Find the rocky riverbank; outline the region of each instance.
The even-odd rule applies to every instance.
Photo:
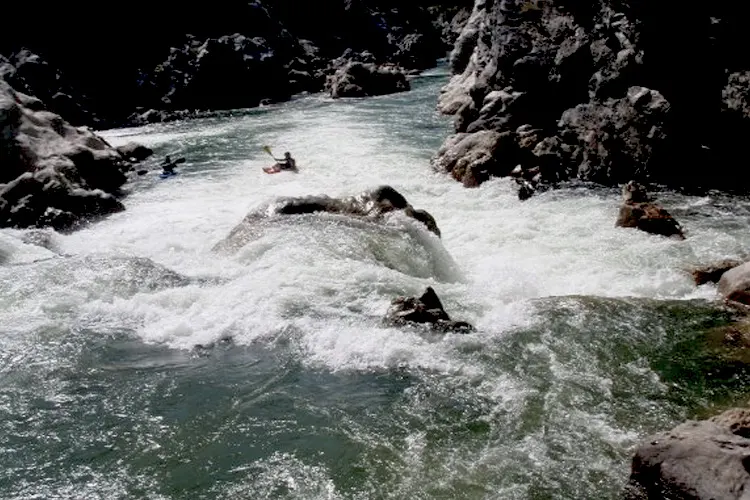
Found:
[[[562,0],[476,0],[472,14],[450,56],[454,77],[442,93],[439,107],[443,113],[455,115],[456,136],[448,140],[436,159],[436,167],[472,187],[492,177],[509,175],[519,165],[519,181],[527,189],[551,186],[568,179],[580,179],[614,186],[633,180],[663,184],[675,188],[714,188],[747,190],[748,173],[736,167],[735,159],[743,157],[742,139],[750,130],[748,61],[733,49],[744,37],[743,21],[749,7],[739,3],[721,3],[690,10],[675,1],[660,2],[601,0],[584,4]]]
[[[53,29],[25,37],[0,35],[0,76],[19,91],[45,100],[50,110],[63,116],[73,124],[107,128],[187,117],[211,111],[253,107],[264,102],[282,101],[297,93],[323,91],[327,79],[341,66],[333,63],[343,55],[350,60],[365,52],[378,67],[386,64],[408,70],[427,69],[449,52],[469,13],[471,2],[418,1],[405,6],[388,0],[373,0],[350,2],[330,0],[313,4],[291,0],[276,2],[260,1],[235,3],[221,0],[207,10],[177,9],[168,5],[133,4],[101,26],[91,26],[83,21],[87,14],[87,4],[46,9],[40,15],[54,19]],[[369,96],[381,92],[383,85],[373,92],[359,92]],[[148,10],[148,20],[140,13]],[[401,91],[404,86],[389,86]],[[11,5],[9,19],[16,7]]]
[[[39,227],[48,226],[61,230],[76,227],[89,218],[119,211],[125,209],[118,198],[120,188],[127,180],[126,174],[131,168],[131,162],[142,160],[150,154],[148,148],[132,146],[121,152],[87,129],[73,127],[60,116],[47,110],[41,100],[16,91],[0,79],[0,163],[4,167],[0,176],[0,227]]]

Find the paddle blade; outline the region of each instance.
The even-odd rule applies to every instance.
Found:
[[[273,157],[273,154],[271,150],[270,146],[266,145],[264,145],[262,149],[268,154]]]

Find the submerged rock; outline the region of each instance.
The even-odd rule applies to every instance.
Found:
[[[632,181],[623,186],[623,199],[624,203],[621,208],[616,223],[616,227],[636,228],[649,233],[665,236],[674,236],[684,240],[683,230],[677,221],[663,208],[658,204],[649,200],[645,187]]]
[[[708,420],[686,422],[669,431],[649,437],[639,446],[632,462],[632,470],[627,497],[632,500],[643,499],[739,500],[747,498],[750,485],[750,409],[732,409]]]
[[[88,217],[101,215],[124,210],[115,195],[126,179],[124,172],[129,167],[120,154],[101,138],[85,128],[74,128],[58,115],[44,110],[35,100],[16,92],[0,79],[0,164],[3,168],[0,174],[0,227],[36,227],[50,226],[57,229],[70,228]]]
[[[239,248],[249,241],[253,233],[253,226],[260,221],[273,217],[317,213],[322,212],[378,220],[385,214],[395,211],[403,211],[404,215],[422,223],[427,229],[439,237],[441,234],[434,218],[426,211],[412,207],[398,191],[389,186],[381,186],[373,190],[366,191],[356,196],[341,198],[333,198],[325,195],[290,198],[282,198],[268,204],[248,214],[239,225],[232,230],[226,239],[215,246],[213,250],[222,251]]]
[[[428,325],[434,330],[443,332],[466,333],[475,330],[471,324],[461,321],[453,321],[446,312],[438,296],[432,287],[428,287],[420,298],[403,296],[395,298],[385,317],[387,323],[401,326],[411,324]]]
[[[326,88],[333,98],[358,97],[375,96],[396,93],[410,90],[410,86],[404,73],[399,69],[395,67],[353,61],[346,64],[327,79]]]

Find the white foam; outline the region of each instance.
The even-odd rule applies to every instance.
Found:
[[[619,202],[617,193],[544,193],[521,204],[510,181],[496,180],[468,190],[446,176],[432,172],[427,159],[436,146],[415,138],[416,117],[394,114],[386,121],[377,100],[331,103],[314,97],[243,117],[154,126],[103,133],[115,144],[135,139],[155,147],[160,155],[178,146],[189,159],[178,177],[162,182],[146,179],[125,202],[128,210],[59,240],[63,254],[147,259],[201,283],[128,294],[99,292],[84,267],[74,280],[81,293],[66,289],[40,299],[65,304],[72,321],[96,322],[101,328],[129,327],[144,340],[183,349],[230,335],[239,343],[250,343],[296,330],[300,351],[307,361],[334,369],[367,369],[408,364],[446,370],[469,370],[454,360],[455,341],[433,342],[413,333],[382,327],[379,320],[396,294],[419,294],[427,285],[434,286],[451,314],[479,325],[479,335],[495,336],[534,320],[529,301],[542,297],[569,295],[686,299],[715,297],[713,286],[695,288],[684,268],[691,264],[733,255],[750,241],[743,231],[726,232],[697,220],[683,220],[692,237],[681,242],[614,227]],[[229,256],[210,251],[250,210],[276,197],[317,194],[348,195],[382,184],[392,184],[416,207],[432,212],[443,234],[441,241],[414,222],[394,215],[384,229],[368,223],[337,223],[333,216],[298,218],[267,227],[264,234]],[[271,143],[277,156],[289,149],[297,159],[302,172],[265,175],[260,170],[272,161],[260,148]],[[680,198],[688,206],[700,208],[707,203],[704,198]],[[0,251],[15,255],[14,244],[0,238]],[[441,132],[427,129],[426,137]]]

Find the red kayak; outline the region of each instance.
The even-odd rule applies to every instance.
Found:
[[[296,173],[299,171],[296,169],[292,170],[288,169],[282,169],[280,165],[280,164],[277,163],[272,166],[268,167],[263,167],[262,169],[265,173],[269,174],[273,174],[278,173],[283,171],[287,171]]]

